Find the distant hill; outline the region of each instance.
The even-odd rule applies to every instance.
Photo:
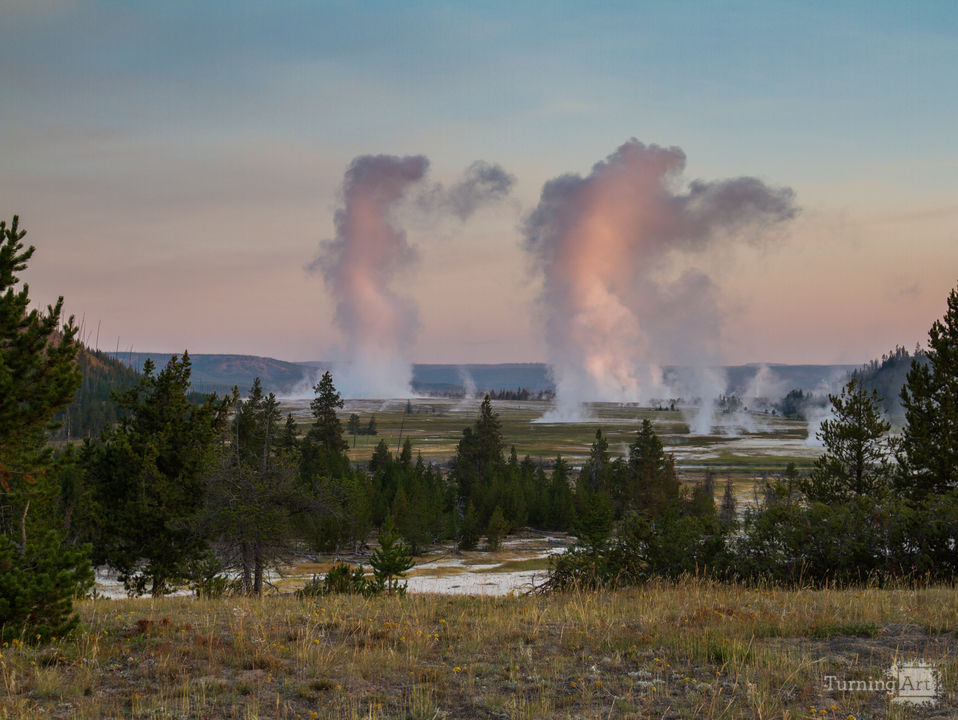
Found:
[[[194,390],[205,393],[216,392],[221,394],[229,393],[235,385],[243,392],[250,388],[255,377],[259,377],[265,389],[281,395],[292,392],[300,385],[306,385],[313,379],[314,371],[303,365],[266,357],[232,354],[189,354],[192,366],[191,375]],[[149,357],[158,368],[164,367],[172,355],[168,353],[121,352],[116,355],[121,362],[138,370]]]
[[[203,392],[229,393],[235,384],[242,391],[248,389],[255,377],[260,377],[265,389],[279,394],[309,394],[309,386],[315,381],[317,372],[332,367],[331,363],[322,361],[290,362],[259,356],[224,354],[191,354],[194,389]],[[547,365],[540,363],[505,363],[501,364],[417,364],[413,366],[413,390],[423,393],[457,393],[524,389],[533,393],[554,390],[554,384]],[[793,388],[818,394],[835,389],[860,365],[793,365],[769,364],[767,373],[782,395]],[[728,382],[727,393],[742,394],[749,386],[763,365],[749,364],[726,367]],[[164,353],[121,352],[117,356],[120,361],[138,370],[148,357],[158,366],[164,366],[171,355]],[[666,376],[678,369],[668,367],[664,369]]]
[[[54,435],[55,439],[68,440],[94,436],[119,419],[118,410],[111,397],[112,393],[130,389],[138,383],[139,373],[102,351],[94,351],[81,345],[76,359],[81,371],[82,381],[72,404],[58,413],[54,420],[61,425]]]
[[[884,354],[880,360],[874,360],[856,371],[856,375],[865,389],[876,391],[881,399],[884,408],[893,424],[900,425],[904,424],[904,411],[900,403],[900,393],[914,359],[921,364],[929,363],[927,355],[919,348],[912,355],[904,348],[899,346],[889,353]]]

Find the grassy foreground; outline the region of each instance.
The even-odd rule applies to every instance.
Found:
[[[557,717],[788,718],[956,717],[958,709],[954,691],[958,665],[958,590],[952,588],[791,591],[753,589],[688,579],[678,584],[657,584],[634,590],[545,597],[410,596],[405,598],[338,597],[306,602],[291,596],[203,601],[187,598],[85,601],[80,607],[84,628],[74,636],[42,649],[16,643],[3,647],[0,662],[4,694],[0,714],[6,718],[199,718],[203,717],[358,718],[548,718]],[[894,660],[922,658],[939,664],[944,698],[934,711],[900,707],[882,693],[825,691],[825,675],[848,679],[881,679]]]

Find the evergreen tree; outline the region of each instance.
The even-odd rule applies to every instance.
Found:
[[[824,453],[819,457],[809,478],[803,484],[803,490],[810,500],[827,503],[834,503],[864,495],[880,496],[887,488],[890,472],[885,436],[891,426],[883,419],[879,398],[876,393],[865,391],[853,377],[838,395],[829,395],[833,410],[833,417],[823,421],[817,436],[823,443]]]
[[[574,497],[571,489],[567,462],[557,455],[549,487],[550,528],[560,530],[567,530],[573,527],[576,519],[575,514]]]
[[[734,522],[736,518],[737,508],[736,500],[734,494],[732,481],[730,477],[725,484],[719,515],[722,522],[728,524]]]
[[[473,487],[485,479],[492,479],[504,466],[502,430],[498,415],[493,411],[490,397],[486,395],[480,406],[480,415],[473,427],[464,429],[453,464],[451,475],[458,488],[460,498],[467,499],[473,496]]]
[[[349,433],[353,436],[353,446],[355,449],[356,443],[356,436],[361,433],[359,418],[359,415],[355,413],[351,413],[348,418],[347,429]]]
[[[300,445],[301,452],[300,473],[303,481],[317,492],[324,480],[342,478],[348,473],[350,466],[346,452],[348,445],[344,438],[344,427],[337,416],[336,411],[344,406],[344,402],[334,387],[331,375],[327,370],[314,388],[316,396],[309,402],[314,421]]]
[[[497,505],[489,521],[486,531],[487,545],[487,549],[491,551],[499,551],[502,541],[508,532],[509,526],[506,520],[501,507]]]
[[[215,466],[217,441],[230,407],[230,398],[219,400],[213,394],[198,405],[190,401],[191,364],[187,352],[181,359],[174,355],[164,369],[155,374],[153,363],[147,359],[139,385],[118,397],[119,406],[128,413],[120,425],[110,428],[84,448],[84,459],[102,517],[96,540],[100,558],[116,569],[130,593],[161,595],[188,576],[190,567],[206,552],[207,540],[196,528],[203,509],[207,477]]]
[[[273,392],[264,397],[260,381],[256,378],[246,399],[242,401],[234,388],[233,405],[235,412],[229,432],[230,439],[221,456],[219,470],[210,474],[207,489],[207,503],[203,529],[217,539],[217,549],[224,569],[238,569],[244,593],[262,595],[267,568],[291,553],[296,530],[294,517],[310,508],[310,499],[297,483],[291,457],[279,450],[277,442],[281,437],[281,412]]]
[[[706,470],[702,483],[696,484],[693,488],[687,504],[687,513],[693,516],[702,518],[707,517],[714,517],[716,510],[714,499],[714,481],[710,470]]]
[[[642,421],[642,425],[635,440],[629,447],[628,473],[629,481],[625,489],[627,494],[622,500],[625,506],[647,514],[648,518],[655,519],[676,506],[679,498],[679,483],[672,458],[666,455],[662,444],[652,427],[651,422],[647,419]]]
[[[582,513],[578,515],[575,531],[578,540],[578,544],[587,548],[594,553],[599,552],[607,543],[611,535],[613,523],[613,510],[608,496],[598,493],[591,494]]]
[[[53,458],[46,442],[54,414],[69,404],[81,379],[75,361],[78,346],[72,318],[62,325],[62,297],[44,313],[30,309],[29,288],[25,284],[17,291],[18,277],[35,251],[33,247],[24,248],[18,219],[15,215],[9,226],[0,220],[0,509],[0,639],[12,637],[45,638],[66,633],[78,622],[72,610],[72,599],[93,584],[87,548],[77,549],[64,546],[61,532],[62,518],[56,517],[58,485],[54,476]]]
[[[929,347],[926,354],[928,362],[922,363],[915,359],[900,395],[906,423],[898,453],[898,460],[902,470],[898,479],[900,489],[914,499],[921,499],[958,488],[958,288],[950,292],[944,317],[935,321],[929,332]]]
[[[285,420],[282,432],[276,442],[277,450],[291,457],[298,451],[298,438],[296,428],[296,424],[292,414],[288,414]]]
[[[608,442],[601,429],[597,429],[587,465],[583,467],[583,475],[594,491],[607,490],[607,473],[610,466],[610,460],[608,452]]]
[[[400,585],[400,581],[414,564],[409,548],[402,542],[398,533],[389,522],[378,535],[379,548],[375,551],[370,559],[370,564],[373,569],[374,575],[379,585],[390,595],[396,593],[405,594],[405,584]]]
[[[474,504],[470,501],[467,506],[463,518],[459,541],[459,548],[463,550],[471,550],[475,549],[481,536],[480,520]]]
[[[347,450],[348,444],[344,441],[342,424],[336,414],[336,410],[343,408],[344,402],[334,386],[331,373],[326,370],[319,383],[313,388],[317,396],[310,401],[310,407],[315,421],[309,431],[309,436],[313,441],[317,442],[325,453],[331,456],[337,456]]]

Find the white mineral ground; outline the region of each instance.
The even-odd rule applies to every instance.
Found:
[[[451,546],[444,546],[424,558],[419,558],[416,564],[407,574],[407,593],[419,593],[486,595],[506,595],[526,592],[548,578],[548,556],[563,552],[575,542],[573,537],[560,533],[545,534],[532,531],[524,531],[505,540],[497,552],[474,551],[455,553]],[[332,557],[304,558],[269,574],[268,579],[271,586],[281,593],[289,593],[309,582],[313,575],[323,573],[336,559]],[[126,598],[126,592],[114,574],[100,568],[96,574],[96,596],[106,598]],[[345,556],[340,559],[369,566],[369,553],[358,556]],[[536,566],[530,569],[508,570],[517,563],[530,563]],[[189,589],[179,589],[171,595],[190,595]]]

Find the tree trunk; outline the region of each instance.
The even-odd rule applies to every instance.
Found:
[[[248,542],[241,542],[241,552],[243,591],[247,594],[251,593],[253,586],[253,578],[252,580],[253,566],[251,549]]]
[[[264,565],[258,543],[255,550],[255,565],[254,578],[253,593],[258,596],[262,595],[263,587]]]

